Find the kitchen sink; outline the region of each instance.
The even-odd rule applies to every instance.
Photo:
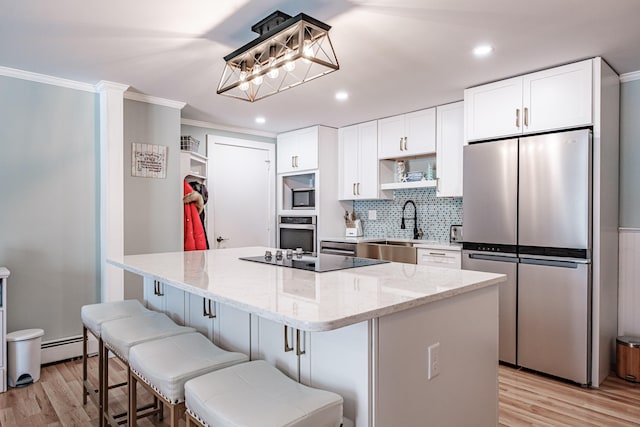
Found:
[[[417,249],[413,246],[413,242],[388,240],[382,240],[376,241],[358,243],[356,249],[356,257],[386,260],[389,261],[416,264],[417,262]]]

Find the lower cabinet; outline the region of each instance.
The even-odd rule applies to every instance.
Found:
[[[461,251],[457,250],[447,250],[435,249],[417,248],[417,264],[422,265],[426,265],[446,268],[457,269],[461,269]]]
[[[344,416],[354,422],[356,426],[370,426],[370,417],[371,398],[369,391],[371,385],[373,357],[371,343],[371,322],[367,321],[330,331],[322,332],[304,332],[267,319],[255,317],[252,320],[252,360],[260,359],[265,360],[293,379],[311,387],[332,391],[341,395],[344,400]]]
[[[224,304],[193,294],[188,294],[188,303],[187,316],[185,325],[193,327],[208,338],[218,346],[226,350],[240,352],[249,355],[250,351],[250,314],[236,309]]]
[[[175,322],[182,325],[185,324],[185,292],[168,285],[160,281],[144,277],[144,294],[145,304],[148,309],[164,313],[168,316]]]

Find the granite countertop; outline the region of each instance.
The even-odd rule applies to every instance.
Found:
[[[244,311],[306,331],[323,331],[335,329],[459,295],[504,281],[506,276],[497,274],[399,263],[389,263],[321,273],[275,266],[240,260],[239,257],[258,256],[274,248],[249,247],[231,249],[134,255],[108,259],[111,264],[191,293],[215,300]]]
[[[462,246],[461,243],[453,243],[446,241],[412,239],[400,238],[387,238],[381,237],[377,238],[371,237],[329,237],[325,238],[320,238],[321,241],[341,242],[348,243],[361,243],[374,242],[386,240],[392,241],[409,242],[413,243],[413,246],[417,248],[435,249],[442,250],[461,250]]]

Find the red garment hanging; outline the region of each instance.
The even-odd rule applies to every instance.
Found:
[[[184,203],[184,251],[201,250],[207,250],[206,241],[203,224],[202,224],[195,201],[191,203]],[[195,192],[185,179],[184,184],[184,196]]]

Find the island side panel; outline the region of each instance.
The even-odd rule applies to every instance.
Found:
[[[493,426],[498,424],[498,286],[485,288],[380,318],[378,326],[377,388],[375,425],[412,427],[433,426]],[[428,379],[428,347],[439,342],[439,375]]]

